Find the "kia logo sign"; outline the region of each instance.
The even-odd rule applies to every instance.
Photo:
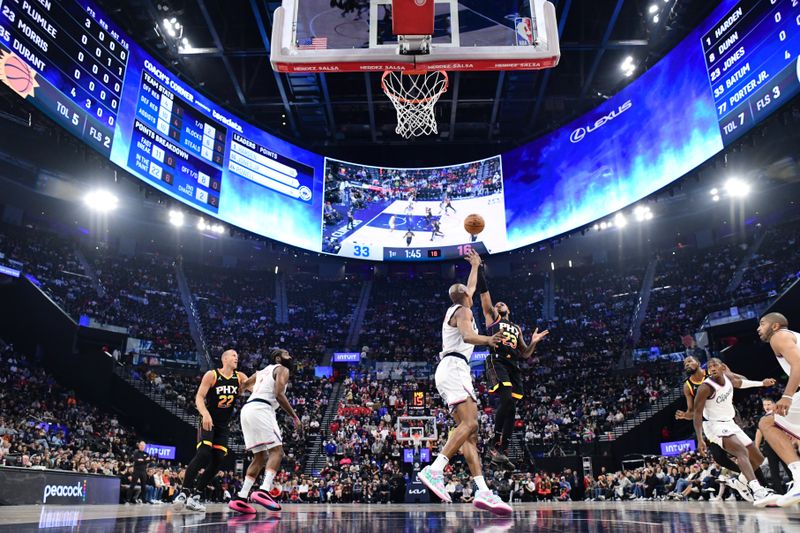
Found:
[[[592,124],[585,127],[579,127],[572,132],[570,136],[570,141],[573,143],[577,143],[583,140],[588,135],[621,115],[632,107],[632,102],[628,100],[616,109],[598,119]]]
[[[426,489],[422,488],[420,489],[410,489],[409,491],[409,495],[422,495],[426,493]]]

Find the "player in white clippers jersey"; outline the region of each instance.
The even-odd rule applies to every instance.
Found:
[[[280,466],[283,455],[282,435],[276,419],[276,410],[280,406],[290,415],[297,429],[301,430],[301,422],[285,395],[286,389],[293,366],[293,360],[287,351],[282,349],[273,349],[270,354],[271,364],[249,377],[244,386],[245,390],[252,390],[252,394],[241,410],[241,423],[246,449],[253,453],[253,459],[247,470],[245,480],[240,491],[229,503],[229,508],[241,513],[252,514],[256,512],[254,508],[248,504],[248,500],[259,504],[271,511],[281,511],[281,506],[269,495],[276,472]],[[250,493],[255,481],[266,465],[266,471],[264,481],[258,489]]]
[[[769,343],[780,365],[789,378],[782,396],[775,406],[774,414],[763,417],[759,423],[759,428],[772,449],[788,467],[793,479],[790,487],[777,504],[782,507],[787,507],[800,502],[800,458],[794,446],[800,441],[800,392],[797,388],[800,384],[800,333],[788,329],[788,319],[780,313],[769,313],[761,317],[757,331],[761,340]]]
[[[478,268],[481,262],[479,254],[472,252],[466,258],[472,266],[467,285],[455,284],[450,287],[449,295],[453,305],[447,310],[442,326],[442,348],[435,374],[435,384],[438,392],[452,413],[456,424],[447,441],[432,465],[426,467],[417,474],[421,482],[442,500],[451,502],[445,487],[443,472],[450,459],[460,451],[464,456],[478,489],[473,503],[478,508],[502,515],[509,515],[513,510],[488,488],[482,474],[482,468],[477,446],[478,419],[477,398],[473,386],[469,363],[475,345],[488,345],[494,349],[503,337],[499,333],[493,337],[479,335],[471,308],[477,283]]]
[[[698,441],[699,451],[705,456],[707,448],[703,435],[735,457],[740,468],[747,480],[753,495],[753,503],[757,508],[776,504],[780,496],[775,494],[771,489],[763,487],[756,477],[755,470],[763,463],[764,458],[753,442],[734,421],[736,414],[733,404],[733,389],[745,386],[767,386],[774,384],[774,380],[765,380],[761,382],[752,382],[727,371],[723,362],[717,358],[711,358],[706,365],[709,375],[697,390],[694,402],[694,426]]]

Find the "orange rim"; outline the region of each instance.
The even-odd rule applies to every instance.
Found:
[[[384,93],[402,103],[411,104],[415,105],[429,102],[440,97],[449,87],[449,77],[446,71],[436,71],[444,77],[444,83],[442,88],[438,93],[426,98],[418,99],[409,99],[398,96],[392,92],[390,88],[386,84],[386,78],[394,71],[388,70],[382,75],[381,84]],[[401,76],[408,75],[421,75],[428,74],[432,71],[420,70],[400,70],[399,72]]]

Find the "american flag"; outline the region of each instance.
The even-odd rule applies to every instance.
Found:
[[[315,37],[313,38],[306,38],[298,39],[298,43],[297,48],[300,50],[316,50],[327,49],[327,37]]]

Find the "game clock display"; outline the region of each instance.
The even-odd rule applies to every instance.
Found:
[[[467,244],[448,246],[440,248],[384,248],[384,260],[389,261],[413,261],[436,260],[443,260],[463,258],[473,250],[480,254],[486,254],[487,250],[485,246],[481,241]]]

